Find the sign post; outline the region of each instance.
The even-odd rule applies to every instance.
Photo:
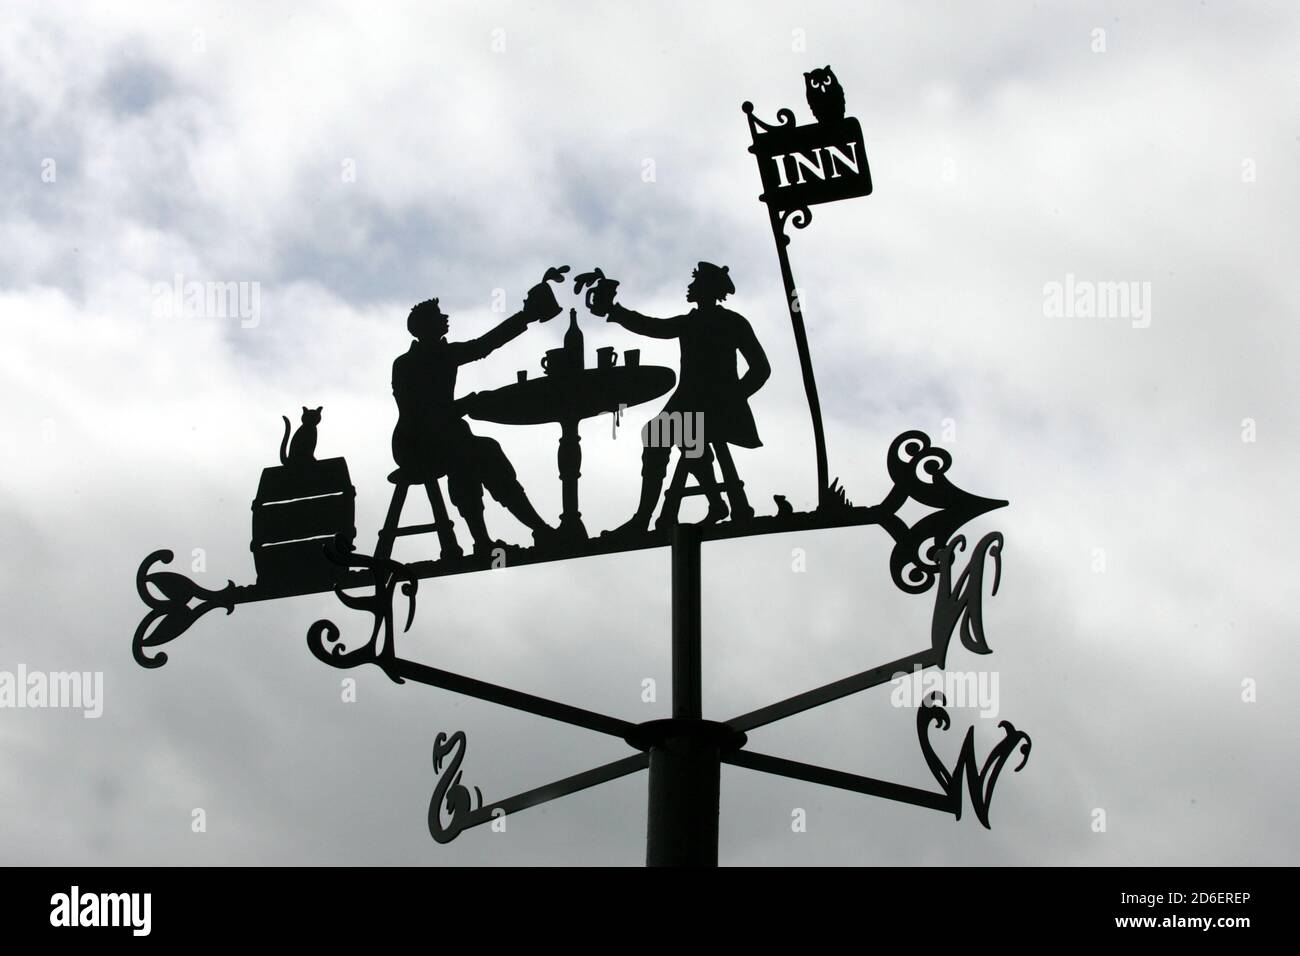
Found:
[[[813,427],[817,469],[818,502],[821,509],[841,506],[840,494],[831,488],[824,428],[800,299],[788,255],[789,237],[785,230],[787,222],[802,230],[811,222],[811,205],[869,195],[873,189],[860,123],[850,116],[799,126],[791,110],[780,109],[776,126],[765,122],[754,115],[754,105],[747,101],[741,106],[748,119],[752,142],[749,150],[756,158],[764,191],[759,198],[767,207]]]

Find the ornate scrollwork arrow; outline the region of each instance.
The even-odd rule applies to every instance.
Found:
[[[968,493],[952,484],[946,474],[953,460],[947,451],[932,444],[930,438],[922,431],[909,431],[898,436],[891,444],[887,457],[887,471],[895,484],[878,508],[888,514],[879,522],[896,543],[890,557],[890,571],[896,586],[909,593],[919,594],[929,589],[940,570],[937,555],[959,528],[980,515],[1006,505],[1007,501],[988,499]],[[935,510],[908,527],[897,513],[909,498]]]
[[[168,660],[166,652],[160,651],[150,658],[145,649],[170,642],[185,632],[195,621],[214,608],[223,608],[228,614],[233,613],[235,586],[232,580],[220,591],[205,589],[180,573],[167,571],[150,571],[155,563],[170,564],[175,557],[172,551],[164,549],[153,552],[144,559],[137,571],[136,584],[139,596],[150,609],[138,625],[133,637],[132,652],[137,664],[147,668],[161,667]],[[155,588],[158,594],[151,592],[150,587]],[[190,601],[199,601],[193,607]]]

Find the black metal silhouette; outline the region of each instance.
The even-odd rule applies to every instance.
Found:
[[[323,546],[342,536],[347,548],[355,536],[355,493],[345,460],[339,457],[316,461],[308,452],[301,458],[283,458],[284,464],[264,469],[252,507],[252,550],[259,583],[298,593],[327,589],[337,581],[336,568],[325,558]]]
[[[390,559],[367,556],[348,552],[342,539],[335,544],[324,547],[326,558],[338,567],[368,569],[373,577],[374,594],[360,598],[347,594],[343,587],[335,585],[335,592],[340,601],[350,608],[366,611],[375,618],[368,642],[364,646],[348,651],[340,641],[340,632],[329,620],[322,620],[313,624],[308,634],[308,645],[314,656],[331,666],[347,668],[364,663],[376,663],[397,683],[404,683],[403,678],[395,672],[394,595],[400,584],[401,591],[408,599],[408,612],[403,631],[409,631],[414,618],[418,581],[405,565]]]
[[[562,427],[557,459],[562,488],[563,508],[556,545],[569,548],[582,548],[589,537],[579,509],[578,481],[581,473],[581,448],[578,426],[581,420],[605,413],[615,413],[658,397],[670,389],[677,378],[671,369],[655,366],[614,366],[586,368],[580,344],[576,353],[538,379],[526,379],[489,392],[474,393],[465,400],[469,416],[479,420],[516,425],[556,423]],[[576,329],[576,312],[572,320]]]
[[[399,467],[398,481],[406,484],[427,483],[447,475],[450,496],[471,531],[475,555],[489,555],[502,544],[489,536],[483,519],[483,488],[532,531],[536,542],[555,534],[533,507],[503,451],[494,439],[473,435],[463,418],[464,408],[454,398],[458,367],[480,360],[524,332],[530,321],[547,321],[562,311],[548,283],[562,280],[568,266],[549,269],[544,280],[531,289],[522,309],[481,337],[463,342],[448,342],[449,319],[435,298],[418,304],[411,311],[406,324],[414,339],[408,351],[393,363],[393,392],[400,414],[392,439],[393,457]]]
[[[778,515],[758,515],[746,522],[726,521],[699,527],[702,541],[723,540],[765,534],[880,525],[895,541],[888,564],[895,586],[914,595],[927,592],[942,570],[936,554],[962,525],[1008,502],[973,495],[953,485],[946,476],[952,457],[918,430],[901,434],[892,442],[886,459],[893,487],[878,504],[799,512],[778,501]],[[504,545],[502,551],[511,567],[668,546],[671,542],[671,528],[651,529],[641,536],[605,535],[583,539],[558,537],[531,548]],[[370,571],[357,564],[341,565],[331,560],[320,542],[320,561],[332,569],[304,584],[298,577],[263,579],[252,585],[226,587],[220,594],[223,607],[309,593],[369,586],[373,583]],[[137,629],[136,644],[140,649],[170,642],[183,634],[198,617],[183,606],[146,597],[150,609]],[[406,563],[404,572],[419,580],[490,569],[499,565],[491,553],[444,556]],[[483,401],[482,417],[486,420],[508,421],[506,410],[534,407],[517,399],[519,383],[493,393],[478,393],[473,401]],[[661,394],[671,387],[672,370],[640,366],[649,376],[633,380],[643,392],[622,394]],[[898,513],[910,499],[933,510],[909,526]],[[179,573],[167,572],[175,590],[183,580],[192,595],[212,595]],[[538,392],[522,393],[528,397],[549,396],[562,386],[548,378],[537,380]],[[637,371],[619,367],[584,371],[599,383],[612,372]],[[141,563],[139,575],[145,574],[164,552],[154,552]],[[366,557],[350,550],[347,536],[335,549],[351,558]],[[580,402],[574,408],[590,410]]]
[[[479,788],[474,788],[479,805],[471,809],[468,788],[460,783],[462,774],[459,768],[468,746],[464,731],[457,731],[449,737],[444,733],[438,733],[434,747],[434,769],[438,779],[430,805],[428,823],[431,836],[439,843],[448,843],[465,830],[504,816],[566,796],[647,768],[650,758],[642,752],[484,806]],[[452,762],[444,769],[443,762],[455,745],[459,745]],[[450,817],[449,822],[443,823],[443,813]]]
[[[973,727],[965,735],[956,764],[950,771],[936,754],[928,735],[929,727],[950,727],[942,695],[925,700],[918,710],[918,733],[925,762],[944,790],[939,793],[748,751],[747,731],[878,685],[921,667],[944,667],[953,634],[972,652],[989,653],[982,621],[984,568],[991,559],[995,570],[991,594],[997,592],[1003,537],[995,531],[979,541],[954,586],[951,567],[966,543],[959,537],[933,554],[939,570],[930,648],[723,723],[702,717],[699,566],[702,525],[680,525],[673,531],[673,718],[636,724],[467,678],[393,656],[335,653],[327,662],[342,667],[375,662],[394,678],[404,677],[623,739],[641,753],[492,804],[472,807],[468,789],[461,784],[461,766],[467,744],[463,732],[436,738],[434,765],[439,778],[430,807],[429,828],[434,839],[442,843],[503,813],[511,813],[642,769],[651,768],[651,820],[647,859],[650,864],[715,864],[719,765],[723,763],[940,810],[961,819],[963,779],[979,822],[989,829],[989,808],[997,777],[1018,746],[1022,755],[1017,771],[1027,762],[1031,739],[1006,720],[999,724],[1005,735],[980,765],[976,756]],[[320,633],[339,633],[331,622],[319,621],[308,634],[317,657]],[[376,575],[376,599],[392,601],[393,587],[381,587]],[[443,760],[454,751],[454,758],[444,771]]]
[[[952,722],[943,706],[946,701],[940,692],[923,701],[918,709],[917,724],[921,745],[927,764],[951,801],[950,811],[960,820],[962,808],[961,791],[962,777],[966,778],[972,805],[978,818],[986,829],[991,829],[988,813],[994,787],[1002,769],[1018,747],[1021,753],[1021,762],[1012,770],[1018,772],[1027,762],[1032,743],[1028,735],[1016,729],[1010,721],[999,721],[999,728],[1004,731],[1004,738],[992,750],[981,766],[977,761],[974,744],[974,728],[967,729],[955,768],[949,770],[935,752],[929,739],[929,726],[934,725],[946,731]]]
[[[144,559],[137,572],[136,584],[139,597],[150,609],[136,629],[132,644],[133,658],[144,668],[157,668],[165,664],[168,658],[166,653],[160,651],[151,658],[145,649],[169,642],[184,633],[195,621],[214,608],[222,608],[229,614],[234,611],[236,587],[232,580],[219,592],[205,589],[180,573],[150,570],[157,563],[170,564],[174,557],[173,551],[164,549],[153,552]],[[156,589],[158,594],[151,592],[150,587]]]
[[[303,466],[315,461],[315,452],[318,436],[317,428],[322,418],[323,407],[319,406],[314,410],[303,405],[300,425],[291,439],[291,425],[287,416],[282,416],[284,424],[284,432],[280,448],[280,464],[285,467],[291,464]]]
[[[1028,736],[1004,720],[1003,738],[980,764],[970,729],[951,768],[935,752],[928,730],[951,726],[941,695],[923,702],[916,717],[923,757],[942,789],[938,793],[750,751],[748,732],[924,668],[944,666],[954,633],[971,653],[990,654],[982,618],[986,567],[993,563],[990,595],[999,590],[1003,537],[997,531],[982,536],[954,580],[955,558],[967,548],[962,526],[1008,502],[972,495],[950,482],[951,456],[921,431],[906,431],[890,443],[886,464],[891,487],[877,505],[857,506],[829,475],[818,399],[800,306],[786,251],[785,225],[808,226],[810,205],[872,192],[860,126],[843,115],[843,93],[829,66],[804,76],[816,123],[798,127],[790,110],[780,110],[775,127],[754,117],[752,104],[744,104],[763,183],[814,428],[819,483],[816,508],[799,512],[783,494],[774,496],[775,514],[755,513],[729,449],[761,445],[748,401],[771,374],[766,355],[745,318],[719,304],[735,289],[728,269],[700,261],[686,292],[694,310],[670,319],[650,319],[614,303],[619,283],[595,268],[574,278],[590,312],[637,334],[681,340],[681,372],[640,364],[637,349],[602,349],[589,367],[575,308],[562,347],[546,352],[541,376],[457,398],[457,371],[564,311],[550,286],[563,282],[569,266],[551,268],[529,292],[521,310],[475,340],[448,342],[449,320],[434,298],[416,305],[406,320],[414,342],[393,364],[392,385],[400,416],[393,434],[393,495],[372,556],[355,550],[354,490],[343,458],[315,459],[321,410],[303,406],[302,424],[294,434],[286,417],[278,465],[264,469],[253,508],[254,584],[208,591],[178,572],[157,570],[173,553],[156,550],[137,569],[137,589],[148,610],[134,633],[132,652],[142,667],[159,668],[168,658],[160,649],[214,608],[332,590],[345,607],[371,615],[371,630],[364,642],[345,641],[332,620],[317,620],[307,631],[307,644],[316,658],[338,669],[374,664],[398,684],[414,681],[622,739],[635,754],[491,804],[464,782],[465,733],[438,734],[433,749],[434,788],[427,817],[430,834],[442,844],[480,823],[648,768],[650,778],[648,864],[715,864],[720,775],[723,763],[936,809],[961,818],[963,780],[976,815],[986,828],[995,781],[1018,747],[1023,767],[1031,746]],[[638,724],[415,662],[398,654],[395,606],[399,592],[408,599],[403,634],[413,626],[418,581],[508,565],[518,566],[669,546],[672,563],[672,718]],[[888,567],[896,587],[909,594],[935,592],[928,647],[722,722],[705,719],[701,686],[701,543],[764,534],[878,525],[894,540]],[[667,435],[645,433],[640,501],[632,519],[610,532],[589,536],[579,509],[580,421],[653,400],[677,387],[657,421],[669,420]],[[499,443],[473,434],[465,418],[511,425],[558,424],[563,508],[555,529],[537,513]],[[484,488],[534,533],[532,546],[508,544],[489,535],[483,517]],[[397,536],[437,532],[439,557],[402,563],[391,558]],[[410,486],[424,486],[434,522],[403,526],[402,513]],[[702,523],[680,524],[678,507],[686,494],[705,494],[710,508]],[[438,483],[442,479],[473,540],[468,554],[458,542]],[[673,446],[679,449],[678,465],[652,528]],[[699,416],[705,430],[690,442],[681,416]],[[931,510],[909,524],[901,515],[909,501]]]
[[[996,778],[1018,744],[1027,759],[1029,737],[1003,721],[1005,736],[981,766],[976,759],[972,731],[965,736],[956,766],[950,771],[939,761],[924,731],[931,724],[948,727],[947,715],[928,702],[918,715],[924,757],[944,791],[936,793],[746,750],[748,731],[887,682],[920,667],[943,667],[954,632],[971,652],[988,653],[982,614],[986,563],[994,563],[991,593],[998,592],[1003,538],[995,531],[980,540],[954,583],[953,564],[967,543],[952,531],[973,518],[1007,503],[967,494],[948,480],[951,457],[918,431],[896,437],[887,455],[892,488],[877,506],[797,513],[791,509],[743,523],[681,525],[612,546],[606,538],[588,539],[583,547],[517,549],[513,554],[519,565],[671,544],[673,563],[673,719],[637,724],[411,661],[396,654],[394,602],[399,589],[409,600],[404,631],[411,629],[418,580],[486,568],[475,556],[406,564],[347,551],[345,536],[323,552],[339,568],[332,588],[346,606],[372,615],[369,639],[350,650],[341,642],[339,628],[329,620],[316,621],[308,631],[308,647],[319,660],[341,669],[375,663],[395,682],[411,681],[477,698],[622,739],[639,753],[492,804],[473,806],[459,771],[467,745],[463,735],[439,736],[434,762],[440,780],[430,807],[429,831],[437,842],[448,842],[467,828],[644,769],[651,769],[651,818],[646,861],[655,864],[715,864],[719,767],[723,763],[935,809],[960,817],[963,776],[980,823],[989,827],[988,810]],[[723,722],[704,720],[700,690],[699,573],[701,542],[758,534],[866,525],[881,525],[896,541],[889,564],[896,585],[909,593],[923,593],[937,584],[929,648]],[[148,668],[162,666],[167,654],[147,655],[144,650],[174,640],[208,610],[296,593],[265,584],[208,591],[178,573],[151,570],[157,561],[171,562],[171,552],[152,553],[139,569],[137,588],[150,609],[137,629],[133,646],[137,661]],[[936,509],[908,526],[897,512],[909,499]],[[348,589],[372,587],[370,595],[355,596]]]
[[[597,277],[587,297],[588,309],[634,333],[659,339],[676,338],[681,346],[681,372],[678,387],[658,417],[643,430],[642,487],[635,515],[610,535],[623,538],[645,535],[659,498],[673,446],[679,449],[678,466],[656,527],[662,530],[675,525],[688,471],[696,478],[698,492],[707,495],[709,507],[703,523],[712,524],[730,516],[733,521],[746,522],[754,517],[731,456],[729,444],[752,448],[762,445],[748,401],[770,376],[770,364],[747,319],[720,304],[736,290],[727,267],[701,261],[693,272],[685,297],[694,307],[690,312],[667,319],[652,319],[614,302],[618,282],[605,278],[599,269],[576,278],[575,291],[580,291],[591,276]],[[723,485],[719,488],[712,468],[715,455],[722,471]],[[737,377],[737,355],[746,362],[746,373]],[[693,437],[700,447],[685,448]]]
[[[473,803],[469,789],[461,783],[462,775],[460,768],[463,761],[467,744],[466,736],[463,731],[457,731],[449,737],[444,733],[438,733],[433,750],[433,763],[435,774],[442,774],[431,800],[428,816],[430,832],[436,841],[442,843],[450,842],[460,831],[473,824],[471,820],[474,810],[482,808],[482,794],[478,787],[474,787],[474,794],[477,798],[477,808]],[[450,816],[450,821],[444,825],[442,819],[444,811]],[[450,754],[450,764],[444,769],[444,762]]]
[[[960,527],[981,514],[1005,506],[1008,502],[982,498],[968,493],[951,484],[946,475],[952,458],[945,450],[933,446],[928,436],[919,431],[911,431],[897,437],[888,451],[887,466],[894,487],[878,507],[884,514],[880,522],[896,543],[890,558],[891,578],[900,589],[916,595],[928,590],[941,568],[933,553],[952,537]],[[897,513],[909,499],[933,509],[909,528]]]
[[[378,536],[375,554],[377,558],[389,558],[397,537],[417,534],[436,533],[440,544],[440,557],[446,560],[453,560],[462,557],[464,553],[455,535],[454,524],[449,517],[437,477],[426,475],[421,483],[429,501],[434,520],[430,523],[410,525],[401,525],[402,512],[414,477],[398,468],[387,477],[394,487],[387,514]]]
[[[785,107],[777,111],[777,124],[770,124],[754,116],[754,105],[747,101],[741,106],[748,120],[752,143],[749,151],[756,157],[764,190],[759,199],[767,205],[813,427],[817,464],[819,507],[833,509],[840,505],[830,483],[824,428],[801,304],[788,255],[787,221],[797,229],[805,229],[811,222],[810,205],[869,195],[872,184],[861,128],[856,118],[844,117],[843,91],[829,66],[805,75],[808,102],[818,122],[797,126],[793,112]]]
[[[845,113],[845,100],[843,90],[829,65],[823,68],[804,73],[807,103],[817,122],[827,124],[842,121]]]

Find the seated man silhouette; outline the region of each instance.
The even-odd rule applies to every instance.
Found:
[[[408,350],[393,362],[392,387],[400,415],[392,436],[392,452],[397,465],[415,481],[429,481],[446,474],[451,500],[464,519],[472,535],[475,555],[489,554],[499,544],[488,535],[483,516],[483,488],[533,532],[535,544],[549,539],[554,530],[541,519],[526,495],[509,460],[494,439],[473,435],[454,397],[459,366],[481,359],[521,334],[531,321],[548,319],[560,310],[545,283],[531,290],[522,310],[476,339],[448,343],[449,321],[434,298],[415,305],[408,314],[407,327],[414,339]]]
[[[719,304],[736,290],[726,267],[699,261],[686,291],[686,300],[695,307],[683,315],[663,319],[649,318],[613,302],[617,282],[600,277],[587,297],[592,312],[635,333],[656,338],[677,338],[681,349],[679,384],[661,413],[657,430],[648,425],[643,432],[642,485],[638,508],[631,519],[611,533],[616,535],[646,533],[660,495],[673,445],[707,496],[709,507],[704,522],[713,523],[731,515],[734,520],[747,520],[754,516],[737,474],[729,445],[751,448],[762,446],[748,400],[770,377],[770,364],[747,319]],[[716,453],[731,508],[724,502],[714,476],[712,461]],[[703,444],[692,456],[686,449],[688,433],[702,438]],[[737,355],[746,361],[745,375],[738,376]],[[669,524],[676,515],[663,514],[658,524]],[[685,416],[691,416],[695,427],[684,427]]]

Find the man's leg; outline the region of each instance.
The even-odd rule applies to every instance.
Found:
[[[703,523],[714,523],[728,517],[728,508],[722,498],[713,469],[713,454],[709,444],[705,442],[700,456],[694,459],[686,458],[687,467],[695,477],[698,484],[704,491],[709,507]]]
[[[642,482],[638,506],[635,513],[627,522],[610,532],[612,534],[643,534],[648,531],[651,518],[659,501],[660,494],[666,474],[671,448],[647,445],[643,448],[642,465]]]
[[[495,544],[487,532],[483,514],[483,487],[472,468],[463,465],[448,471],[448,487],[450,498],[464,519],[473,539],[473,549],[475,554],[490,553]]]
[[[495,440],[487,437],[475,437],[473,454],[481,481],[496,501],[508,510],[522,523],[534,532],[535,539],[552,534],[555,530],[541,518],[526,495],[508,458]]]
[[[655,530],[663,530],[677,524],[686,481],[691,473],[686,459],[679,453],[676,466],[668,482],[667,488],[662,494],[662,504],[659,510],[659,515],[655,522]]]
[[[736,521],[750,520],[755,514],[748,501],[734,464],[728,444],[724,442],[717,442],[714,446],[722,477],[723,486],[727,493],[732,519]]]

